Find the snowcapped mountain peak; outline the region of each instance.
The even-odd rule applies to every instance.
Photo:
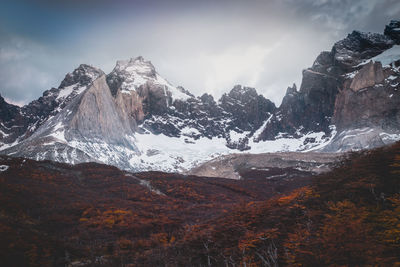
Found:
[[[86,64],[82,64],[72,72],[67,74],[56,91],[54,95],[56,97],[56,101],[60,102],[60,103],[75,97],[87,89],[96,79],[105,74],[101,69]]]
[[[235,85],[231,91],[230,90],[230,94],[245,94],[249,93],[252,94],[257,93],[255,89],[256,88],[241,86],[243,85]]]
[[[157,80],[157,74],[154,67],[150,61],[146,61],[143,57],[140,56],[135,58],[131,58],[127,60],[121,60],[117,61],[116,65],[113,71],[108,75],[107,80],[114,95],[118,89],[120,89],[128,93],[131,91],[135,91],[141,86],[145,84],[150,80]]]
[[[156,72],[154,67],[150,61],[146,61],[142,56],[139,56],[135,58],[131,58],[127,60],[118,60],[115,69],[115,71],[124,73],[125,75],[136,76],[142,76],[150,78],[155,78]]]
[[[75,84],[79,84],[81,86],[87,86],[89,85],[95,80],[99,77],[105,73],[100,69],[86,64],[82,64],[72,72],[67,74],[64,79],[61,83],[59,87],[60,88],[64,88]]]
[[[169,95],[174,100],[178,99],[183,101],[194,96],[180,88],[174,86],[156,72],[155,68],[151,62],[144,59],[144,58],[140,56],[135,58],[131,58],[127,60],[118,60],[115,69],[107,76],[107,82],[113,95],[116,95],[117,91],[120,90],[124,93],[128,94],[132,91],[137,91],[141,87],[147,84],[150,88],[162,88],[165,96]]]

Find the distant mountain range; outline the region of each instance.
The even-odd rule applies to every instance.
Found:
[[[196,97],[184,88],[174,86],[158,74],[151,62],[140,57],[118,62],[109,75],[97,68],[83,64],[65,76],[59,87],[45,91],[42,97],[22,107],[9,104],[0,96],[0,153],[13,156],[21,156],[39,160],[46,159],[69,163],[75,163],[95,161],[134,171],[150,170],[181,171],[219,155],[244,152],[255,153],[286,151],[304,151],[339,152],[377,147],[400,140],[400,21],[392,21],[385,29],[384,34],[353,32],[344,39],[334,44],[331,51],[322,52],[311,67],[303,70],[303,79],[299,89],[294,85],[288,88],[281,105],[277,107],[253,88],[238,85],[216,101],[209,93]]]

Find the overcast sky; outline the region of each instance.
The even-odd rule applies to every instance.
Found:
[[[214,0],[191,1],[187,0],[64,0],[2,0],[0,11],[0,94],[14,103],[26,103],[41,96],[43,91],[58,86],[66,73],[71,72],[83,62],[101,68],[107,73],[111,71],[117,59],[126,59],[140,55],[152,62],[159,74],[175,85],[181,85],[196,95],[208,92],[218,98],[237,84],[255,87],[259,92],[279,105],[287,87],[294,83],[300,86],[302,69],[310,66],[321,51],[330,50],[335,41],[343,38],[353,30],[383,32],[384,26],[392,19],[400,19],[400,1],[396,0]]]

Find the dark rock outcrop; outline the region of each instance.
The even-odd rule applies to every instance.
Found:
[[[388,36],[393,40],[395,41],[395,43],[399,45],[400,43],[400,21],[398,20],[393,20],[387,25],[386,26],[384,32],[384,34]]]
[[[336,43],[333,47],[331,52],[333,55],[337,65],[347,72],[351,71],[354,67],[360,63],[365,59],[371,58],[377,55],[390,48],[394,45],[394,41],[388,36],[382,34],[374,33],[365,33],[357,31],[354,31],[344,39]]]
[[[270,100],[266,99],[261,95],[258,95],[254,88],[247,87],[243,87],[240,85],[236,85],[228,94],[224,94],[219,101],[221,108],[225,111],[231,114],[233,120],[233,124],[238,128],[244,131],[254,131],[258,129],[267,118],[267,114],[274,112],[275,106]]]
[[[22,113],[20,107],[7,103],[0,94],[0,142],[6,144],[10,144],[14,142],[17,138],[25,133],[28,123],[28,119]]]
[[[301,86],[298,92],[296,86],[288,88],[280,107],[271,119],[267,126],[257,139],[262,140],[274,140],[279,134],[289,137],[298,137],[306,133],[323,131],[329,133],[330,118],[332,117],[333,113],[335,99],[342,81],[340,74],[342,71],[335,63],[332,52],[323,52],[318,57],[311,68],[304,70]]]

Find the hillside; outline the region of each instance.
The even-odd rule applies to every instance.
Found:
[[[310,185],[296,190],[284,196],[277,196],[267,201],[247,203],[228,215],[198,226],[195,231],[190,231],[185,234],[181,242],[168,250],[168,258],[173,259],[172,265],[205,265],[209,262],[214,266],[275,266],[279,265],[300,266],[399,266],[400,260],[400,142],[392,146],[375,150],[349,154],[333,171],[314,177]]]
[[[46,161],[40,162],[24,159],[2,158],[0,177],[0,199],[1,215],[0,219],[1,243],[0,261],[6,266],[35,266],[52,265],[87,266],[93,264],[97,266],[210,266],[269,266],[284,265],[307,266],[354,266],[377,265],[392,266],[400,263],[400,142],[390,147],[350,154],[330,172],[310,178],[300,178],[291,180],[246,178],[242,180],[197,177],[155,172],[131,174],[109,166],[91,163],[74,166]]]
[[[70,165],[47,161],[36,161],[20,158],[0,157],[0,266],[20,266],[79,265],[102,264],[106,266],[119,266],[126,263],[139,264],[142,256],[151,257],[153,251],[161,251],[179,241],[186,228],[200,224],[230,212],[237,204],[265,200],[277,194],[289,192],[310,182],[310,177],[305,176],[295,179],[281,179],[249,178],[238,181],[230,179],[200,177],[154,172],[132,174],[110,166],[93,163]]]

